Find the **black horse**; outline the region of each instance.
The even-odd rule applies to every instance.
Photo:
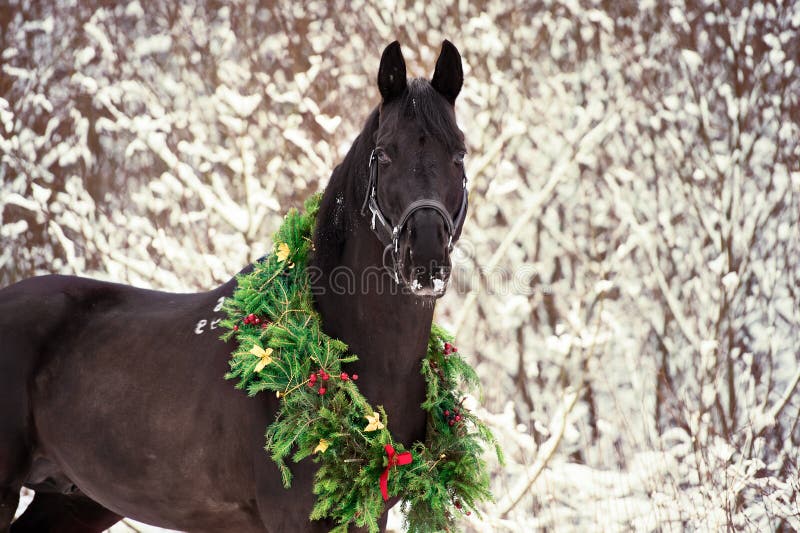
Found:
[[[25,280],[0,291],[0,531],[102,531],[125,516],[158,526],[189,531],[286,532],[328,530],[333,524],[308,520],[314,497],[311,488],[316,465],[308,459],[293,466],[293,488],[284,490],[278,470],[263,449],[265,428],[273,419],[280,401],[269,395],[249,398],[223,378],[232,347],[218,339],[221,301],[235,289],[235,280],[201,294],[172,294],[66,276],[46,276]],[[432,321],[434,299],[442,295],[448,279],[451,243],[458,238],[466,209],[463,136],[455,123],[454,106],[463,78],[460,54],[450,42],[444,41],[432,80],[408,79],[399,43],[391,43],[382,54],[377,83],[382,97],[342,163],[336,167],[322,200],[314,240],[315,298],[327,333],[346,342],[361,358],[348,369],[362,375],[359,385],[370,402],[386,408],[395,437],[406,445],[425,438],[426,414],[420,407],[426,388],[419,371]],[[366,289],[359,283],[384,265],[392,285]],[[22,485],[35,490],[35,499],[19,519],[12,523]],[[342,271],[356,284],[342,291]]]

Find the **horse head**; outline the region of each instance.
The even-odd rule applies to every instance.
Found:
[[[382,55],[377,81],[382,100],[379,110],[379,121],[369,162],[369,182],[362,212],[371,217],[372,228],[385,245],[384,258],[391,254],[391,268],[396,282],[405,286],[413,295],[423,298],[439,298],[445,293],[451,270],[450,251],[460,235],[467,208],[466,174],[464,168],[465,147],[463,134],[456,124],[454,104],[464,82],[460,53],[449,41],[444,41],[432,79],[407,79],[406,68],[399,44],[395,42],[386,47]]]

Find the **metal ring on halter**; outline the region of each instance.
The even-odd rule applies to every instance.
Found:
[[[383,251],[382,258],[382,263],[383,267],[390,271],[396,283],[399,284],[400,278],[400,273],[402,265],[402,261],[398,262],[396,254],[393,252],[391,243],[390,245],[385,246]],[[388,250],[390,256],[392,260],[392,264],[391,268],[387,266],[386,261],[386,256]]]

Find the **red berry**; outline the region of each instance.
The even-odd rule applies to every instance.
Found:
[[[359,379],[358,374],[353,374],[352,377],[353,380],[355,381]]]
[[[309,380],[311,384],[315,383],[317,379],[317,375],[316,374],[312,374],[309,376]]]
[[[239,329],[238,325],[234,325],[233,327],[233,331],[238,331]]]
[[[454,424],[454,419],[453,421],[452,419],[448,421],[448,425],[451,426],[455,425]]]
[[[452,345],[448,342],[445,342],[444,345],[444,352],[445,354],[449,354],[450,353],[452,349]]]
[[[326,388],[324,387],[320,387],[318,391],[320,395],[324,395],[326,392]]]
[[[308,384],[309,387],[313,388],[315,385],[313,381],[309,381]]]
[[[444,413],[445,416],[449,416],[450,415],[450,411],[449,410],[445,410]]]
[[[264,322],[261,327],[263,328],[261,329],[266,329],[268,326],[269,325],[268,322]]]
[[[345,372],[342,372],[340,376],[341,380],[346,381],[349,379],[349,375]]]
[[[260,318],[256,317],[254,320],[254,323],[257,325],[261,323],[261,322]]]
[[[455,421],[457,422],[461,420],[462,419],[461,415],[456,415],[455,417]]]
[[[325,381],[329,380],[329,376],[330,377],[327,373],[325,374],[323,374],[322,379]]]
[[[462,506],[460,501],[456,501],[455,503],[455,507],[459,509],[461,509]]]
[[[466,515],[469,516],[471,515],[471,511],[466,511]]]

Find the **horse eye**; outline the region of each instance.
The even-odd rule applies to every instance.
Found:
[[[465,152],[459,152],[454,156],[453,160],[456,165],[463,165],[465,156]]]
[[[385,151],[381,149],[377,149],[376,152],[376,156],[379,163],[383,165],[387,165],[387,164],[391,163],[391,158],[387,155]]]

